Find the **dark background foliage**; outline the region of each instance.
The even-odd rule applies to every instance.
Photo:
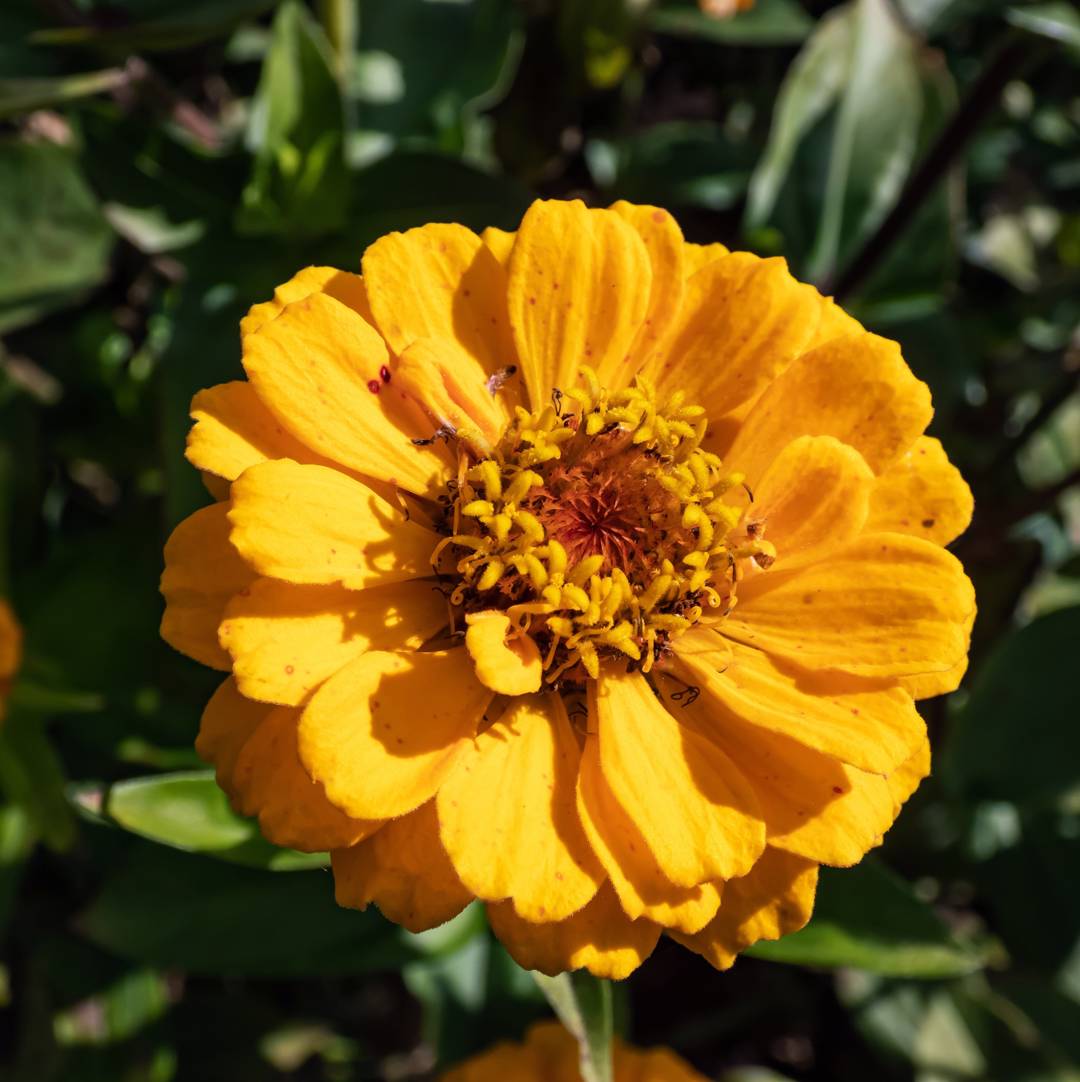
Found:
[[[191,393],[239,373],[237,322],[247,307],[311,261],[356,269],[364,246],[383,232],[439,219],[512,228],[533,194],[658,202],[676,212],[689,238],[785,255],[797,274],[836,292],[870,328],[895,338],[934,393],[936,433],[976,490],[977,516],[957,548],[981,599],[970,674],[956,695],[926,704],[936,768],[879,852],[854,871],[825,873],[813,924],[722,973],[669,944],[616,992],[620,1026],[635,1042],[671,1044],[709,1076],[728,1080],[1062,1081],[1080,1078],[1080,399],[1076,392],[1080,352],[1080,18],[1070,3],[983,0],[765,0],[732,20],[709,19],[687,0],[328,0],[311,9],[294,0],[3,0],[0,6],[0,579],[26,626],[26,660],[0,740],[0,1076],[20,1082],[419,1079],[547,1013],[533,981],[510,962],[473,911],[422,937],[335,907],[323,861],[273,849],[230,812],[191,749],[199,712],[216,679],[157,640],[162,539],[206,494],[181,455]]]

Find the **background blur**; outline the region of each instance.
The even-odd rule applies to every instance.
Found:
[[[247,308],[308,262],[358,269],[362,248],[382,233],[440,219],[513,228],[533,195],[655,202],[675,212],[688,238],[786,256],[796,274],[835,292],[870,328],[901,341],[908,363],[934,389],[936,433],[976,490],[976,521],[955,547],[974,578],[981,606],[965,688],[927,706],[936,767],[879,852],[854,871],[823,874],[817,916],[803,933],[759,948],[724,975],[667,941],[616,998],[623,1029],[636,1043],[669,1043],[711,1077],[735,1080],[1063,1082],[1080,1078],[1080,271],[1080,18],[1072,4],[960,0],[759,0],[754,10],[726,19],[674,0],[332,0],[311,8],[295,0],[1,0],[0,5],[0,582],[26,625],[26,661],[0,741],[0,1077],[23,1082],[420,1079],[547,1013],[539,994],[469,911],[441,929],[413,938],[378,917],[336,910],[322,861],[271,848],[231,812],[190,748],[201,708],[218,678],[158,641],[160,548],[171,526],[208,497],[181,454],[192,392],[239,375],[238,321]]]

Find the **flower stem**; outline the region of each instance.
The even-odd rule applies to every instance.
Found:
[[[613,1082],[612,1056],[613,1020],[612,990],[609,982],[580,971],[551,977],[536,972],[532,974],[559,1019],[578,1041],[580,1050],[580,1068],[583,1082]]]

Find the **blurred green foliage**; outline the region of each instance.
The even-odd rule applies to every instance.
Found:
[[[689,0],[283,0],[3,0],[0,26],[0,580],[26,626],[26,660],[0,740],[0,1077],[20,1082],[417,1079],[524,1027],[547,1010],[540,992],[493,941],[475,910],[421,937],[335,906],[324,859],[276,850],[230,810],[190,746],[213,676],[159,643],[156,584],[166,532],[207,497],[181,454],[192,392],[239,374],[237,323],[247,307],[308,262],[357,267],[363,247],[382,233],[438,219],[512,228],[533,194],[658,202],[676,212],[689,239],[784,254],[797,274],[831,288],[874,330],[896,338],[936,399],[934,429],[976,490],[976,520],[957,546],[981,598],[970,675],[955,696],[926,703],[937,766],[878,854],[853,871],[824,872],[816,917],[804,932],[757,948],[728,975],[669,945],[615,993],[614,1023],[637,1042],[671,1044],[710,1076],[725,1079],[1064,1082],[1080,1078],[1080,473],[1080,17],[1069,3],[982,0],[765,0],[731,20],[710,17]],[[936,147],[944,167],[885,240],[882,227]]]

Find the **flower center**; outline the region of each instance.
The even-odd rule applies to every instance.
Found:
[[[701,447],[707,422],[703,408],[685,403],[682,391],[660,404],[653,387],[640,377],[633,387],[609,394],[590,368],[582,367],[582,387],[552,393],[552,404],[532,413],[520,408],[488,458],[478,458],[461,446],[458,477],[442,500],[444,536],[431,557],[436,570],[457,580],[449,595],[452,624],[478,611],[504,610],[518,633],[530,635],[541,651],[547,683],[556,686],[598,676],[600,660],[617,657],[647,674],[673,639],[702,619],[721,619],[733,608],[740,561],[752,558],[764,565],[775,555],[768,543],[749,534],[733,537],[743,509],[724,498],[743,483],[742,475],[726,471],[719,457]]]

